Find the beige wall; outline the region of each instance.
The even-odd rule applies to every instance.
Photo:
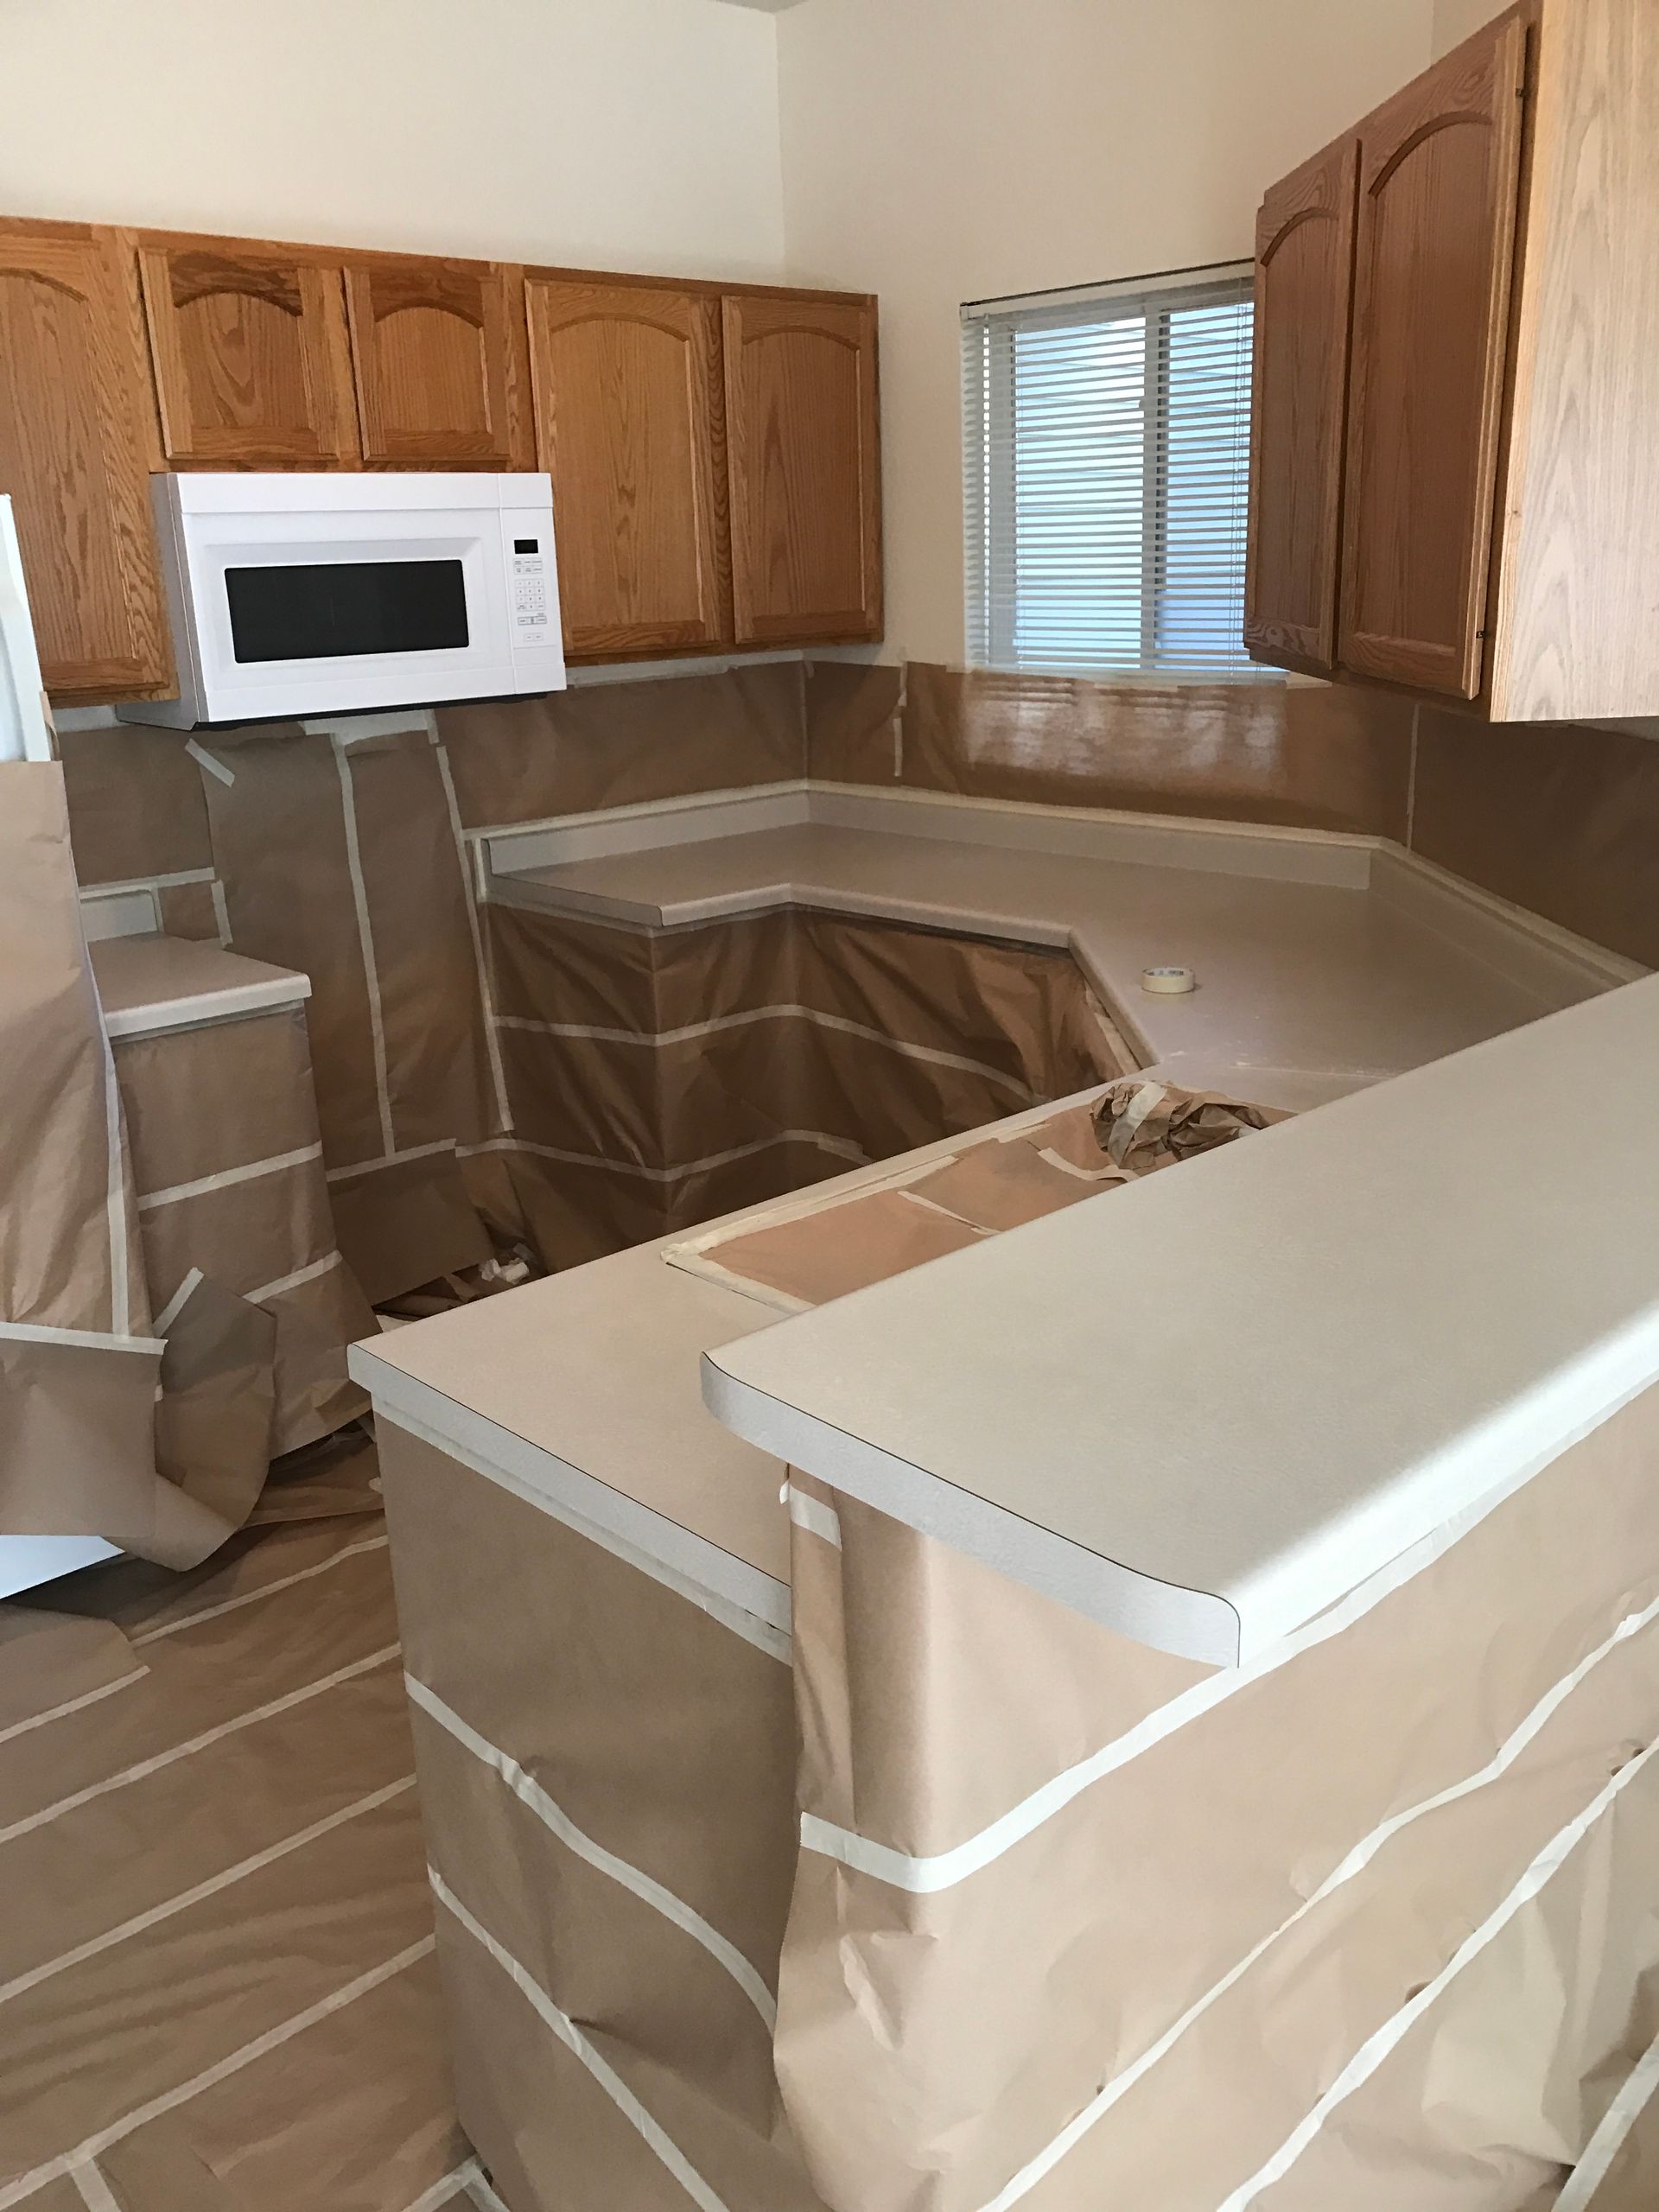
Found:
[[[1501,10],[1500,0],[1434,0],[1432,31],[1433,54],[1437,58],[1473,34]]]
[[[1427,64],[1433,0],[808,0],[779,17],[786,238],[791,275],[878,291],[881,298],[890,652],[956,663],[963,650],[957,308],[967,300],[1249,256],[1255,205],[1266,186]]]
[[[772,277],[781,267],[775,29],[768,16],[702,0],[0,0],[0,211],[649,270]]]

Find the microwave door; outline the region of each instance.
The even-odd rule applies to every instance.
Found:
[[[223,585],[232,656],[239,667],[305,661],[378,659],[388,656],[467,650],[472,641],[463,560],[453,556],[429,557],[318,563],[251,563],[224,569]]]
[[[51,730],[44,702],[41,674],[25,587],[10,495],[0,495],[0,760],[52,759]]]
[[[216,721],[327,713],[482,695],[499,686],[505,647],[499,610],[503,594],[498,528],[493,537],[454,531],[439,537],[219,542],[200,550],[194,584],[203,692],[208,718]]]

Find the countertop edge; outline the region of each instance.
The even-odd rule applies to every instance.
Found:
[[[351,1377],[369,1391],[378,1416],[416,1435],[610,1550],[623,1545],[636,1563],[699,1603],[698,1592],[786,1637],[791,1622],[789,1585],[513,1431],[508,1430],[377,1356],[372,1339],[348,1347]]]
[[[712,1415],[744,1440],[1056,1600],[1112,1630],[1172,1656],[1219,1667],[1236,1667],[1243,1657],[1240,1616],[1224,1597],[1158,1581],[1041,1527],[931,1473],[785,1405],[721,1367],[719,1350],[705,1352],[701,1362],[702,1398]]]

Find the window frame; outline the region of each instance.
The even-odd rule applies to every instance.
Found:
[[[965,665],[1001,674],[1051,675],[1146,688],[1282,682],[1282,671],[1251,666],[1244,658],[1242,620],[1236,661],[1213,668],[1157,666],[1160,594],[1167,550],[1170,419],[1161,402],[1168,366],[1169,316],[1187,308],[1248,303],[1254,317],[1254,264],[1240,260],[1050,292],[964,303],[960,311],[962,331]],[[1143,419],[1156,427],[1145,443],[1142,463],[1139,664],[1060,667],[1019,657],[1014,644],[1018,610],[1017,448],[1013,432],[1015,338],[1021,331],[1087,325],[1092,309],[1117,307],[1122,313],[1100,321],[1144,319]],[[1244,437],[1240,480],[1246,509],[1236,537],[1238,588],[1242,602],[1248,526],[1250,361],[1247,354],[1238,382]]]

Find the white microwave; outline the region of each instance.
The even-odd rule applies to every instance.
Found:
[[[122,719],[178,727],[283,720],[457,700],[535,695],[563,688],[565,678],[554,546],[550,478],[544,474],[212,473],[158,475],[151,481],[180,688],[178,699],[122,705]]]

